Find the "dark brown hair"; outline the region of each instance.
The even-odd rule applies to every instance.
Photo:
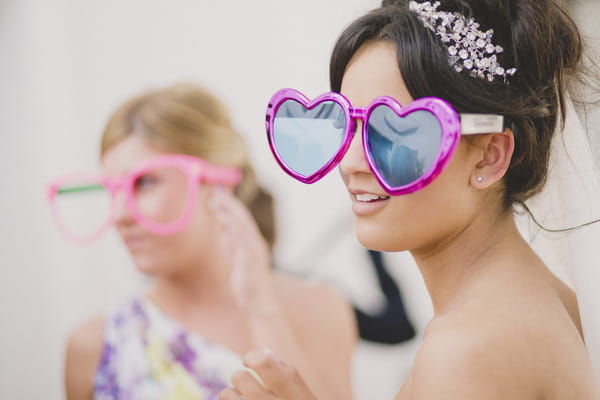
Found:
[[[194,84],[182,83],[157,90],[150,90],[127,101],[114,111],[103,132],[101,144],[101,155],[130,135],[137,133],[167,151],[192,155],[216,164],[235,166],[241,169],[243,177],[242,182],[236,187],[235,194],[245,204],[252,214],[263,236],[272,249],[276,235],[273,202],[272,195],[259,185],[249,159],[248,151],[243,139],[233,127],[227,109],[218,98],[204,88]]]
[[[498,56],[501,66],[518,68],[516,75],[508,78],[508,83],[499,78],[492,82],[471,77],[466,71],[458,73],[449,64],[447,51],[438,36],[423,25],[414,12],[409,11],[409,0],[384,0],[381,6],[356,20],[343,31],[336,44],[330,62],[330,90],[339,92],[345,69],[352,56],[367,41],[377,40],[391,42],[396,48],[399,68],[412,98],[433,96],[445,99],[459,112],[503,114],[508,125],[514,132],[515,149],[510,166],[504,178],[503,209],[508,210],[515,203],[520,203],[542,189],[547,176],[551,140],[558,123],[564,120],[567,77],[578,70],[582,56],[582,41],[577,27],[562,6],[551,0],[441,0],[441,10],[456,11],[479,22],[483,31],[494,29],[493,42],[506,50]]]

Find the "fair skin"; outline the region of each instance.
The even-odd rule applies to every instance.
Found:
[[[365,203],[356,200],[356,193],[386,194],[375,179],[365,160],[360,135],[355,135],[352,145],[340,165],[340,172],[351,197],[358,238],[366,247],[384,251],[410,251],[420,269],[433,304],[434,316],[428,325],[411,372],[399,389],[396,400],[599,399],[585,346],[574,293],[550,272],[519,234],[511,213],[502,211],[500,199],[503,178],[514,150],[514,139],[511,130],[498,134],[482,134],[461,142],[446,170],[430,186],[411,194]],[[346,68],[341,91],[355,107],[365,107],[377,96],[388,95],[407,105],[412,100],[397,66],[394,45],[384,42],[369,42],[359,49]],[[267,354],[252,354],[245,362],[270,383],[269,392],[258,387],[250,396],[242,392],[248,400],[275,399],[313,400],[320,397],[311,393],[301,380],[292,380],[293,370]],[[239,394],[232,391],[221,400],[240,399]]]
[[[269,348],[299,368],[312,390],[324,398],[335,399],[351,399],[350,367],[356,332],[351,308],[337,292],[322,285],[305,283],[272,271],[269,250],[247,209],[233,196],[230,189],[201,184],[197,206],[191,221],[181,231],[169,236],[155,236],[138,225],[121,200],[114,225],[126,245],[138,270],[153,277],[153,284],[145,295],[164,312],[194,333],[241,354],[257,348]],[[68,400],[93,399],[93,378],[103,345],[104,317],[95,317],[76,329],[68,340],[65,367],[66,392]],[[102,161],[105,172],[110,175],[123,174],[148,159],[167,152],[139,135],[131,135],[104,154]],[[177,207],[177,196],[147,200],[148,211],[159,220]],[[251,376],[247,372],[234,375],[235,382],[243,382]],[[170,193],[177,193],[177,182],[173,180],[169,189]]]

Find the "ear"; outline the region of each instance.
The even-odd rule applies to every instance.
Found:
[[[478,135],[474,140],[474,145],[481,150],[478,154],[480,159],[477,161],[470,181],[472,186],[479,189],[486,189],[502,179],[508,169],[514,150],[514,139],[513,132],[507,128],[501,133]]]

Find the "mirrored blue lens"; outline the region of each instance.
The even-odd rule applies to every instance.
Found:
[[[324,101],[311,109],[307,109],[301,104],[294,100],[286,100],[279,107],[274,117],[273,130],[273,144],[280,159],[290,170],[304,177],[308,177],[316,173],[335,157],[343,142],[346,123],[344,111],[338,103],[331,101]]]
[[[404,117],[398,116],[392,109],[385,105],[379,105],[371,112],[367,126],[367,137],[371,157],[378,171],[387,184],[392,187],[404,186],[415,182],[425,175],[437,160],[440,150],[442,131],[439,121],[431,112],[422,110],[415,111]]]

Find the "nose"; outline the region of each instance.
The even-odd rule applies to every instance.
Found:
[[[344,178],[356,174],[364,173],[368,174],[372,173],[365,157],[362,135],[362,121],[358,120],[356,126],[354,135],[350,145],[340,164],[340,172]]]
[[[122,191],[117,191],[114,195],[113,199],[114,203],[114,207],[113,222],[117,228],[124,226],[130,225],[134,219],[132,215],[129,207],[127,203],[125,193]]]

